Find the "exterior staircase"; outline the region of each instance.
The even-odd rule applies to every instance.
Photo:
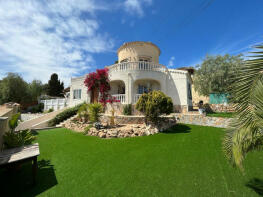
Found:
[[[47,126],[49,125],[48,124],[49,120],[53,119],[57,114],[65,110],[67,108],[63,108],[63,109],[52,112],[45,114],[42,116],[22,122],[17,126],[15,130],[17,131],[21,130],[34,129],[38,129],[51,128]]]

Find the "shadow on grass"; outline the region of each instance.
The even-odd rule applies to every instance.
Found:
[[[163,133],[169,134],[182,133],[189,133],[191,130],[191,128],[186,125],[182,124],[176,124],[176,125],[164,131]]]
[[[38,161],[37,179],[37,182],[35,186],[32,185],[32,166],[30,162],[23,165],[22,166],[20,170],[15,171],[11,171],[6,169],[0,170],[0,184],[2,188],[1,191],[1,196],[14,196],[35,196],[45,191],[58,184],[55,174],[55,173],[53,165],[51,165],[49,160],[40,160],[42,161]]]
[[[251,179],[247,184],[246,182],[246,186],[252,189],[258,194],[261,196],[263,196],[263,181],[262,179],[255,178]]]

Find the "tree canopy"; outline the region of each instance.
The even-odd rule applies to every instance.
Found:
[[[0,104],[2,104],[8,102],[15,102],[19,103],[26,102],[30,100],[30,96],[29,94],[27,81],[26,83],[21,76],[15,73],[8,73],[8,75],[4,78],[2,80],[0,84]]]
[[[33,80],[29,85],[29,91],[31,96],[31,100],[34,101],[36,101],[41,94],[43,93],[44,87],[44,86],[40,80]]]
[[[58,80],[58,75],[55,73],[54,72],[51,76],[50,80],[48,81],[47,94],[50,96],[62,96],[63,94],[64,87],[64,83],[62,82],[60,82],[59,78]]]
[[[220,55],[214,56],[207,55],[203,61],[201,65],[196,65],[196,70],[194,76],[194,87],[197,92],[201,95],[205,96],[209,96],[210,93],[228,93],[229,91],[229,87],[231,84],[233,79],[237,73],[236,71],[237,71],[240,66],[244,64],[244,59],[243,61],[242,55],[232,56],[228,54],[227,54],[223,56]]]
[[[33,80],[31,83],[27,83],[21,76],[15,73],[8,73],[6,77],[3,78],[0,82],[0,104],[2,104],[8,102],[25,103],[29,103],[37,101],[38,97],[43,93],[44,86],[41,81],[37,80]]]

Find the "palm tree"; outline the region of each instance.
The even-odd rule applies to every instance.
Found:
[[[243,169],[242,162],[245,156],[249,151],[257,149],[261,149],[263,146],[263,45],[254,47],[259,51],[254,52],[254,56],[250,57],[250,59],[245,61],[245,64],[241,66],[239,70],[235,74],[233,85],[229,88],[232,96],[232,100],[234,104],[236,112],[236,117],[231,123],[227,131],[223,141],[223,148],[226,155],[233,165],[237,166],[241,169]]]

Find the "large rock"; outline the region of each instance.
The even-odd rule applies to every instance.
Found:
[[[103,132],[99,132],[98,136],[101,138],[105,138],[106,136],[107,135]]]
[[[117,137],[118,133],[119,133],[118,130],[113,129],[115,130],[110,130],[108,133],[110,137]]]

